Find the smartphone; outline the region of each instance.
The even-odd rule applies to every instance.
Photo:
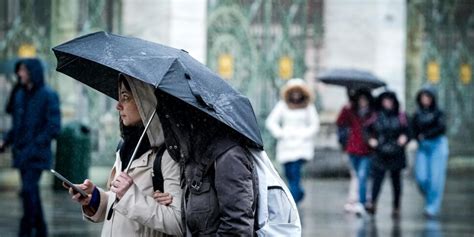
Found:
[[[82,195],[80,196],[86,197],[88,196],[86,192],[83,190],[79,188],[67,179],[53,169],[49,170],[59,179],[64,182],[67,186],[71,187],[75,193],[79,193]]]

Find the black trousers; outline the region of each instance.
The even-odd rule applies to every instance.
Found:
[[[401,175],[401,169],[397,169],[399,170],[389,170],[391,179],[392,186],[393,202],[393,208],[397,210],[400,206],[400,202],[402,190]],[[377,203],[383,181],[387,170],[381,169],[377,166],[373,166],[372,169],[373,184],[372,193],[372,201],[375,206]]]
[[[42,169],[20,169],[21,179],[22,182],[21,195],[23,203],[23,216],[21,219],[20,225],[19,236],[35,236],[40,237],[47,236],[47,227],[44,218],[40,195],[39,188],[39,182],[41,177]]]

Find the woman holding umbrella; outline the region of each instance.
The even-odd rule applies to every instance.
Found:
[[[162,154],[161,169],[164,181],[163,186],[164,190],[154,193],[152,181],[154,160],[159,149],[164,143],[161,125],[157,117],[153,117],[147,130],[142,122],[148,120],[155,110],[156,102],[152,87],[138,80],[120,74],[119,85],[119,101],[117,106],[120,116],[121,131],[123,143],[116,155],[116,160],[109,177],[105,191],[97,187],[90,180],[86,180],[78,186],[89,194],[85,199],[79,194],[74,194],[71,187],[70,191],[72,198],[81,204],[84,216],[88,220],[94,222],[104,222],[102,230],[102,236],[149,236],[182,235],[183,231],[181,219],[181,194],[179,170],[179,164],[173,160],[166,151]],[[146,134],[140,144],[139,139],[146,129]]]
[[[166,148],[172,158],[180,163],[181,186],[184,190],[183,207],[185,215],[186,234],[192,236],[209,236],[220,235],[243,236],[254,236],[256,228],[263,231],[274,230],[281,234],[283,228],[297,237],[301,234],[301,227],[296,207],[285,186],[263,150],[263,141],[253,109],[249,100],[233,88],[207,67],[193,58],[185,51],[131,37],[126,37],[103,32],[97,32],[73,40],[53,48],[58,60],[57,70],[66,74],[96,89],[113,98],[117,98],[117,94],[114,88],[117,72],[127,74],[153,87],[157,101],[156,112],[162,125]],[[281,200],[276,215],[283,218],[274,218],[275,211],[271,212],[267,200]],[[269,196],[268,184],[280,188],[277,197]],[[118,202],[114,209],[124,200],[132,188],[130,187]],[[267,211],[257,212],[257,196],[262,197],[258,199],[259,207]],[[262,185],[258,184],[257,177],[262,174]],[[180,198],[169,191],[165,187],[164,191],[171,193],[175,200]],[[111,188],[120,198],[122,192]],[[276,227],[267,224],[277,220]],[[121,181],[110,184],[122,186]],[[140,115],[143,122],[148,116]],[[132,208],[125,213],[135,213]],[[149,136],[152,147],[155,142]],[[124,183],[128,183],[128,179],[124,177]],[[277,229],[282,222],[284,227]],[[136,102],[145,99],[140,97]],[[270,214],[274,215],[269,222]],[[122,208],[120,214],[125,215]],[[126,102],[124,97],[119,100]],[[264,187],[261,193],[259,187]],[[280,204],[286,204],[283,209]],[[154,97],[147,94],[147,98]]]
[[[366,183],[370,169],[372,150],[369,146],[364,136],[364,130],[373,115],[373,98],[369,90],[365,89],[358,89],[354,96],[354,102],[351,107],[342,110],[337,120],[337,126],[349,127],[350,131],[347,142],[346,151],[348,154],[352,165],[357,175],[358,185],[359,202],[355,205],[354,210],[358,215],[365,213],[366,195]]]

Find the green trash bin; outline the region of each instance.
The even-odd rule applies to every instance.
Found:
[[[88,127],[79,122],[72,122],[65,125],[61,131],[57,139],[56,159],[55,164],[55,170],[74,183],[82,183],[89,175],[89,170],[91,159],[91,153],[90,130]],[[56,178],[54,180],[54,189],[64,189],[60,180]]]

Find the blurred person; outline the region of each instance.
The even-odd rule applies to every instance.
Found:
[[[347,160],[349,172],[350,177],[349,186],[347,201],[344,205],[344,210],[348,212],[352,212],[356,210],[358,201],[358,191],[357,193],[358,187],[357,176],[355,171],[352,165],[351,165],[349,157],[346,155],[343,157]],[[337,126],[338,141],[344,151],[346,150],[350,128],[349,126]],[[345,110],[349,110],[355,101],[354,102],[354,97],[356,89],[351,88],[347,88],[347,95],[349,103],[343,107],[340,113]]]
[[[446,126],[445,115],[439,108],[437,104],[434,88],[425,87],[419,91],[416,98],[418,106],[418,110],[414,113],[411,124],[414,138],[418,141],[418,150],[416,155],[415,170],[416,179],[421,192],[425,199],[426,204],[424,210],[426,216],[430,218],[438,215],[440,210],[444,190],[446,174],[446,169],[449,152],[448,145],[448,141],[446,135]]]
[[[23,217],[21,218],[19,236],[47,236],[47,225],[44,218],[39,189],[39,183],[43,169],[50,169],[52,164],[52,157],[51,142],[58,134],[60,130],[61,121],[60,112],[60,103],[57,93],[51,88],[45,84],[43,68],[40,60],[36,59],[22,59],[17,64],[17,74],[20,80],[21,86],[13,95],[10,99],[12,118],[12,127],[0,143],[0,151],[8,146],[12,146],[13,166],[19,169],[21,180],[21,196],[23,204]]]
[[[68,188],[73,199],[82,205],[84,219],[94,222],[104,222],[101,236],[161,236],[174,235],[181,236],[183,232],[181,213],[181,201],[182,191],[180,185],[180,168],[178,163],[174,161],[166,150],[162,153],[161,168],[163,179],[163,190],[154,190],[152,177],[154,161],[160,148],[164,148],[164,139],[161,124],[157,116],[152,121],[141,143],[138,144],[139,139],[145,128],[144,124],[155,109],[157,103],[153,86],[127,76],[120,74],[119,81],[119,99],[116,107],[120,116],[120,128],[123,142],[116,154],[116,160],[109,177],[105,190],[97,187],[91,181],[86,179],[79,187],[89,194],[86,198]],[[132,155],[137,144],[139,146],[136,154],[132,161]],[[131,161],[129,171],[125,169]]]
[[[348,153],[352,166],[356,173],[358,184],[358,202],[354,207],[354,211],[357,215],[361,215],[365,213],[365,204],[367,200],[366,196],[367,188],[367,179],[369,175],[370,166],[371,162],[372,150],[369,146],[364,135],[364,130],[366,127],[367,123],[373,115],[373,97],[368,89],[359,89],[355,92],[354,99],[354,103],[351,104],[350,108],[343,109],[339,115],[336,123],[338,127],[348,126],[350,130],[348,137],[346,151]]]
[[[376,104],[377,111],[373,119],[369,124],[367,129],[369,140],[369,145],[376,151],[373,159],[371,172],[373,180],[372,193],[372,200],[366,206],[366,210],[371,214],[376,214],[377,202],[386,172],[390,172],[392,187],[393,198],[392,213],[392,218],[399,218],[400,214],[400,203],[402,191],[402,171],[406,166],[406,162],[405,147],[408,141],[408,120],[405,113],[400,110],[400,105],[395,93],[390,91],[385,91],[378,96]]]
[[[319,119],[317,111],[312,102],[312,95],[311,90],[305,81],[301,79],[290,79],[282,89],[281,94],[281,99],[272,110],[266,121],[266,127],[274,137],[278,140],[276,154],[277,161],[283,164],[285,172],[289,185],[289,189],[297,204],[304,198],[304,191],[301,185],[301,171],[303,164],[307,161],[312,160],[314,156],[315,140],[315,136],[319,129]]]

